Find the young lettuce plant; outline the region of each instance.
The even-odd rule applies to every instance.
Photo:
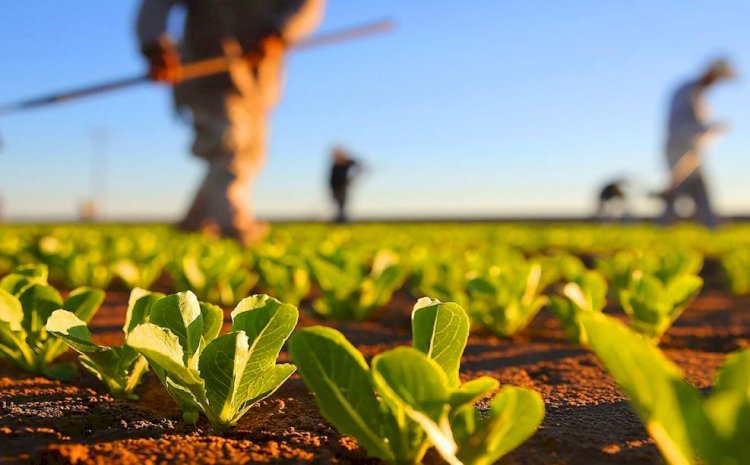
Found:
[[[308,295],[311,286],[310,273],[304,261],[301,257],[289,256],[283,257],[262,257],[258,259],[257,266],[260,277],[260,286],[269,293],[292,305],[299,305],[302,299]]]
[[[479,270],[487,268],[486,261],[496,260],[517,259],[509,251],[508,254],[496,253],[492,257],[488,257],[475,251],[462,250],[461,248],[438,248],[423,245],[411,248],[410,258],[411,276],[410,290],[413,295],[429,295],[444,301],[454,302],[465,308],[469,308],[469,299],[467,291],[467,281]]]
[[[222,241],[217,243],[189,242],[182,253],[178,253],[168,265],[167,269],[175,283],[175,289],[180,290],[192,290],[201,300],[221,305],[234,305],[244,296],[248,294],[258,281],[258,275],[252,271],[248,258],[244,256],[239,246],[232,241]]]
[[[646,274],[635,272],[629,288],[620,290],[619,296],[621,305],[630,318],[630,324],[633,329],[655,342],[659,340],[666,331],[695,297],[701,289],[703,282],[700,277],[692,275],[681,275],[675,277],[666,285],[656,277]]]
[[[114,347],[102,346],[94,343],[86,323],[75,314],[66,310],[55,310],[47,321],[46,327],[47,331],[57,337],[78,353],[81,364],[103,382],[114,397],[126,399],[137,399],[134,390],[148,369],[148,363],[144,357],[131,347],[125,345]],[[131,291],[123,330],[126,338],[136,326],[148,320],[152,304],[165,295],[137,288]]]
[[[69,311],[82,321],[88,322],[94,315],[104,299],[104,291],[80,287],[74,290],[63,300],[58,291],[47,284],[48,270],[44,265],[20,266],[12,273],[0,280],[0,356],[12,364],[26,371],[59,379],[66,379],[73,375],[74,366],[69,364],[50,365],[67,349],[65,344],[56,338],[50,337],[45,327],[47,320],[56,309],[63,309]]]
[[[566,284],[562,289],[562,296],[552,296],[549,309],[561,322],[566,336],[574,343],[587,344],[587,339],[586,333],[578,317],[579,312],[602,312],[606,304],[607,284],[605,279],[598,271],[587,271]]]
[[[484,376],[461,385],[458,375],[461,357],[468,337],[469,320],[464,310],[456,304],[425,298],[418,301],[412,314],[413,347],[399,347],[375,356],[369,368],[361,353],[339,332],[331,328],[316,326],[298,331],[290,340],[290,352],[307,386],[313,391],[322,414],[341,434],[353,436],[370,455],[393,464],[418,464],[430,446],[434,446],[444,459],[452,464],[480,465],[491,464],[533,435],[542,420],[544,407],[541,397],[534,391],[506,386],[492,399],[488,413],[480,414],[472,405],[498,387],[498,381]]]
[[[160,277],[166,261],[166,255],[160,251],[151,255],[136,259],[126,258],[121,258],[116,260],[113,265],[113,273],[130,289],[140,288],[146,289],[152,286],[155,281]]]
[[[648,257],[652,257],[655,262],[651,270],[646,269],[645,271],[649,271],[664,284],[669,284],[678,277],[699,274],[703,266],[703,257],[699,252],[692,250],[684,250],[680,248],[670,248],[663,251],[646,255]]]
[[[137,325],[128,335],[126,344],[143,355],[171,396],[183,410],[183,420],[195,425],[200,411],[206,416],[214,430],[222,432],[234,425],[255,403],[273,394],[295,370],[294,364],[275,364],[281,348],[296,324],[299,314],[295,307],[264,295],[256,295],[243,299],[231,313],[232,327],[229,333],[218,336],[223,320],[223,313],[219,307],[199,302],[193,292],[187,291],[164,297],[152,305],[148,322]]]
[[[540,289],[545,289],[550,286],[556,284],[571,281],[575,279],[586,272],[586,268],[581,259],[574,255],[568,254],[559,254],[535,256],[535,260],[542,265],[542,275],[540,279]]]
[[[700,392],[685,381],[683,372],[658,349],[614,319],[601,314],[585,313],[580,316],[589,337],[590,347],[629,399],[669,465],[739,465],[747,462],[750,452],[750,349],[744,349],[728,356],[718,373],[712,392],[703,399]]]
[[[726,252],[721,258],[721,265],[729,290],[735,295],[739,296],[750,295],[750,248],[742,248]]]
[[[429,261],[419,265],[422,267],[417,269],[416,283],[413,287],[412,294],[417,295],[429,295],[444,301],[450,301],[456,303],[468,309],[469,299],[467,292],[467,271],[464,265],[453,262],[436,261],[436,262]]]
[[[313,276],[323,296],[313,303],[314,310],[325,317],[337,320],[361,320],[367,317],[375,309],[384,305],[389,301],[392,295],[404,282],[406,275],[399,264],[397,256],[391,252],[383,250],[375,255],[370,272],[366,274],[362,272],[352,272],[357,268],[345,263],[340,266],[325,259],[314,257],[309,260],[309,265]]]
[[[701,270],[703,263],[703,256],[693,250],[667,249],[665,250],[650,250],[648,254],[642,250],[623,250],[609,258],[597,259],[597,269],[604,273],[611,285],[615,296],[622,290],[629,289],[640,274],[650,274],[667,286],[676,278],[687,275],[697,275]]]
[[[530,321],[547,302],[547,297],[540,295],[541,264],[518,264],[506,268],[492,267],[485,277],[477,277],[470,280],[468,285],[471,301],[470,308],[472,320],[488,329],[500,337],[509,337],[527,326]]]
[[[107,289],[114,275],[112,268],[106,255],[103,250],[82,250],[69,255],[64,264],[63,280],[66,285],[71,287],[86,286],[91,286],[95,288]]]

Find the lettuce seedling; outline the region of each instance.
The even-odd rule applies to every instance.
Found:
[[[50,365],[67,349],[65,344],[56,338],[50,337],[45,327],[47,321],[54,310],[61,309],[69,311],[82,321],[88,322],[94,315],[104,299],[104,292],[100,290],[80,288],[73,290],[64,301],[58,291],[47,284],[48,270],[45,265],[29,265],[19,267],[12,273],[0,280],[0,356],[16,366],[31,373],[44,375],[53,378],[64,379],[73,375],[74,366],[67,364]]]
[[[62,267],[63,269],[62,277],[65,284],[70,287],[85,286],[91,286],[95,288],[107,289],[114,275],[109,259],[105,253],[106,249],[103,248],[98,250],[79,250],[66,257]]]
[[[685,381],[683,372],[658,349],[614,319],[601,314],[585,313],[580,316],[589,336],[590,347],[627,396],[667,462],[672,465],[704,464],[709,465],[746,464],[750,451],[750,349],[744,349],[728,356],[718,373],[712,392],[705,398],[693,387]]]
[[[365,273],[348,263],[337,264],[325,259],[314,257],[309,260],[309,266],[316,283],[321,290],[322,296],[313,303],[314,310],[325,317],[337,320],[361,320],[367,317],[375,309],[384,305],[389,301],[392,295],[404,282],[406,274],[398,262],[398,257],[390,251],[380,251],[375,255],[371,269],[369,273]]]
[[[141,288],[146,289],[152,286],[155,281],[161,276],[166,260],[166,254],[157,252],[150,255],[136,259],[128,258],[121,258],[116,260],[113,265],[113,273],[130,289]]]
[[[563,286],[562,291],[562,296],[552,296],[549,309],[561,322],[566,335],[571,341],[586,345],[587,339],[585,330],[580,323],[578,316],[578,312],[601,312],[606,305],[607,283],[603,276],[598,271],[586,271]]]
[[[586,268],[581,259],[574,255],[562,253],[564,254],[542,255],[534,258],[535,261],[541,264],[542,268],[542,275],[540,279],[540,289],[545,290],[548,286],[563,282],[571,281],[586,272]]]
[[[527,326],[530,321],[547,302],[548,298],[540,294],[541,264],[519,264],[506,268],[492,267],[485,277],[477,277],[470,280],[468,285],[471,301],[470,308],[472,320],[488,329],[501,337],[509,337]]]
[[[653,253],[645,256],[651,257],[657,263],[650,269],[644,271],[649,271],[664,284],[669,284],[678,277],[690,275],[697,275],[701,270],[703,266],[703,257],[699,252],[692,250],[686,250],[675,248],[671,248],[659,253]]]
[[[139,324],[128,335],[126,344],[142,354],[172,397],[183,410],[183,418],[187,423],[194,424],[200,411],[207,417],[213,429],[222,432],[234,425],[255,403],[273,394],[296,369],[292,364],[275,364],[282,346],[295,326],[298,318],[297,308],[264,295],[256,295],[243,299],[231,313],[232,327],[229,333],[219,336],[224,313],[216,306],[201,303],[191,291],[166,296],[152,305],[148,323]]]
[[[183,253],[177,253],[171,262],[166,266],[175,283],[175,289],[181,291],[192,290],[201,300],[221,305],[234,305],[244,296],[248,294],[258,281],[258,274],[252,271],[248,258],[244,256],[239,246],[232,241],[223,241],[215,243],[188,243]]]
[[[695,275],[699,273],[703,264],[703,258],[698,252],[675,249],[666,249],[664,250],[649,250],[649,254],[639,250],[627,250],[621,251],[609,258],[597,259],[597,269],[603,272],[612,286],[614,293],[618,293],[622,290],[630,288],[633,281],[640,274],[649,274],[656,278],[666,285],[670,284],[672,280],[685,275]]]
[[[144,357],[131,347],[125,345],[114,347],[102,346],[94,343],[86,323],[73,313],[66,310],[55,310],[47,321],[46,328],[48,332],[56,336],[79,354],[80,363],[105,384],[112,395],[118,398],[137,399],[134,390],[148,369],[148,363]],[[139,324],[148,321],[151,307],[155,301],[165,296],[137,288],[130,293],[126,317],[126,321],[123,330],[126,336]]]
[[[746,248],[742,248],[725,253],[721,258],[721,266],[729,289],[734,295],[741,296],[750,295],[750,249]]]
[[[262,257],[258,259],[257,266],[260,277],[260,284],[261,288],[283,301],[293,305],[298,305],[309,293],[311,286],[310,273],[302,257],[288,256],[282,257]]]
[[[464,307],[468,308],[469,300],[467,289],[467,272],[462,265],[451,262],[430,262],[423,264],[423,268],[417,270],[416,283],[412,290],[412,294],[417,295],[429,295],[437,298],[441,300],[454,302]]]
[[[681,275],[673,278],[668,284],[664,284],[657,278],[647,274],[635,273],[629,288],[621,290],[619,294],[621,304],[624,310],[630,317],[630,325],[634,329],[656,343],[695,297],[701,289],[703,282],[700,277],[692,275]]]
[[[467,309],[469,301],[467,291],[467,275],[471,274],[474,270],[482,268],[472,254],[460,249],[451,249],[431,247],[422,245],[411,248],[409,256],[411,272],[410,281],[410,290],[413,295],[428,295],[443,301],[454,302]]]
[[[290,343],[290,352],[306,384],[314,393],[321,412],[341,434],[352,436],[372,456],[393,464],[418,464],[430,446],[434,446],[445,460],[453,464],[482,465],[491,464],[529,438],[536,430],[542,420],[544,409],[541,397],[537,392],[515,387],[504,387],[492,401],[488,412],[481,414],[472,405],[498,387],[498,381],[484,376],[461,385],[458,375],[460,360],[468,338],[469,320],[464,310],[456,304],[425,298],[418,301],[412,314],[413,347],[399,347],[375,356],[369,368],[361,353],[339,332],[333,329],[319,326],[303,329],[293,336]]]

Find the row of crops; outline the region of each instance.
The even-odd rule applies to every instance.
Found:
[[[48,265],[51,281],[67,288],[89,286],[105,289],[162,288],[194,291],[200,299],[221,305],[234,305],[255,288],[294,304],[310,299],[319,313],[336,318],[361,318],[388,301],[392,291],[404,287],[415,297],[429,294],[463,302],[475,299],[494,284],[519,286],[530,266],[540,265],[538,288],[542,292],[552,285],[575,278],[588,268],[600,271],[617,292],[626,287],[634,268],[665,282],[678,275],[699,273],[705,259],[720,263],[726,288],[737,295],[750,294],[750,228],[739,226],[714,232],[692,227],[666,230],[644,227],[610,228],[586,225],[536,226],[510,225],[441,225],[398,226],[376,225],[336,229],[318,225],[291,225],[276,227],[268,239],[253,249],[243,249],[231,241],[207,242],[203,237],[180,234],[166,227],[82,226],[6,226],[0,229],[0,274],[8,273],[18,265],[36,263]]]
[[[491,464],[531,437],[543,419],[544,405],[538,392],[506,385],[498,391],[498,382],[488,376],[460,383],[460,362],[471,328],[485,328],[504,338],[522,330],[545,305],[559,320],[571,341],[591,348],[626,393],[669,464],[739,464],[750,455],[750,349],[729,355],[708,398],[684,381],[682,372],[657,349],[658,341],[704,285],[700,273],[706,262],[720,263],[724,282],[733,293],[746,294],[750,285],[750,228],[737,227],[713,233],[695,227],[665,231],[651,228],[495,226],[365,226],[342,229],[299,225],[278,228],[264,244],[247,251],[228,241],[211,242],[156,227],[19,227],[0,230],[0,295],[0,356],[22,369],[60,379],[70,376],[70,366],[55,361],[69,347],[80,353],[80,364],[95,374],[117,398],[136,397],[139,381],[150,367],[183,412],[183,420],[193,424],[203,414],[218,433],[231,427],[256,403],[274,393],[296,369],[315,396],[322,414],[340,433],[354,437],[370,455],[390,463],[418,463],[431,447],[449,463]],[[389,302],[395,292],[409,292],[417,301],[412,312],[412,346],[387,350],[369,361],[339,332],[324,325],[295,330],[299,305],[327,319],[361,320]],[[115,348],[94,343],[87,327],[105,297],[100,288],[132,288],[123,330],[125,343]],[[627,316],[628,327],[601,312],[609,305],[619,306]],[[220,335],[224,311],[217,305],[234,306],[230,332]],[[280,352],[290,334],[289,351],[293,363],[276,363]],[[478,410],[474,403],[494,393],[486,409]],[[64,299],[51,283],[72,290]]]

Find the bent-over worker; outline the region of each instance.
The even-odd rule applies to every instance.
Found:
[[[705,92],[715,84],[723,80],[732,79],[736,72],[726,60],[716,60],[696,79],[691,80],[679,87],[672,97],[668,121],[668,134],[665,152],[671,175],[670,188],[661,195],[666,202],[665,209],[660,219],[663,224],[671,223],[676,219],[675,202],[679,197],[688,197],[693,200],[695,207],[695,215],[706,227],[714,227],[718,225],[718,220],[712,208],[701,168],[703,151],[711,139],[725,130],[725,125],[709,122],[708,110],[704,101]]]

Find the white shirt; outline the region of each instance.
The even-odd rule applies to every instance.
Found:
[[[716,127],[708,121],[708,109],[703,98],[705,87],[700,85],[700,80],[691,80],[678,88],[672,98],[669,112],[667,146],[666,154],[670,167],[674,167],[685,155],[690,155],[692,168],[694,171],[700,164],[700,153],[710,138]]]

